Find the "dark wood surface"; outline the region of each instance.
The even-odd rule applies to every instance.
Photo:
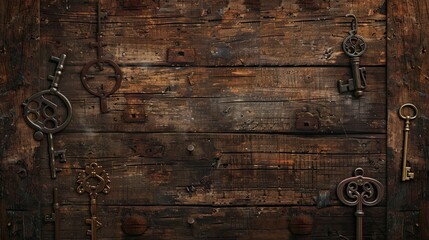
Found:
[[[84,89],[79,76],[83,66],[96,58],[96,50],[88,46],[96,41],[96,1],[52,1],[42,0],[0,4],[2,38],[0,42],[1,126],[1,186],[0,197],[1,239],[54,239],[54,224],[44,222],[44,216],[52,212],[52,188],[59,187],[58,219],[61,239],[85,239],[89,225],[84,222],[90,215],[88,194],[77,194],[76,177],[86,164],[97,162],[111,175],[111,192],[97,197],[97,213],[102,226],[98,231],[99,239],[355,239],[355,208],[342,205],[336,195],[337,183],[353,175],[354,168],[363,167],[367,176],[375,178],[387,186],[387,197],[375,207],[364,207],[364,239],[427,239],[423,229],[427,221],[419,211],[429,212],[425,204],[426,178],[425,100],[427,65],[424,61],[426,45],[423,3],[395,1],[300,1],[250,1],[220,0],[216,1],[142,0],[101,1],[102,9],[108,13],[102,28],[106,58],[117,62],[124,74],[120,89],[106,100],[109,113],[100,113],[100,100]],[[32,94],[48,87],[47,75],[55,68],[49,57],[63,54],[67,57],[59,89],[70,100],[73,107],[73,120],[64,131],[54,135],[55,149],[66,149],[67,163],[56,163],[62,170],[55,181],[50,178],[46,140],[39,142],[32,139],[33,130],[26,125],[22,117],[21,102]],[[368,86],[360,100],[337,91],[337,81],[351,78],[349,59],[342,51],[341,44],[351,27],[347,13],[354,13],[359,18],[358,33],[366,39],[369,48],[361,58],[361,64],[366,67]],[[401,101],[418,101],[422,117],[413,122],[411,139],[419,142],[409,149],[416,180],[405,186],[399,181],[403,123],[395,115]],[[310,235],[298,235],[292,230],[298,219],[312,219]],[[128,232],[145,230],[143,235],[131,236],[123,229],[123,223],[133,217],[140,220],[140,225],[128,226]],[[103,81],[104,87],[112,87],[112,81]],[[411,11],[403,20],[400,15]],[[389,5],[390,19],[385,15]]]
[[[388,168],[388,192],[391,197],[388,202],[388,239],[429,239],[428,228],[428,208],[429,204],[428,191],[428,165],[427,161],[429,154],[428,141],[428,115],[429,111],[428,98],[428,77],[429,63],[426,50],[429,43],[427,27],[428,9],[427,4],[419,1],[394,1],[389,4],[388,39],[388,97],[388,146],[387,150]],[[415,174],[415,179],[407,182],[401,182],[404,121],[398,117],[398,110],[403,103],[413,103],[419,110],[417,119],[411,122],[409,141],[408,160],[412,170]]]

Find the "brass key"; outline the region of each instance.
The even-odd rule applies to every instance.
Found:
[[[97,205],[96,199],[99,193],[103,193],[106,194],[110,192],[110,188],[109,184],[111,181],[108,173],[100,166],[96,163],[91,163],[85,167],[85,171],[80,172],[77,178],[77,183],[79,184],[76,190],[79,194],[88,193],[90,198],[90,209],[91,217],[85,220],[86,223],[90,225],[90,230],[87,231],[87,235],[91,236],[91,240],[97,240],[97,230],[102,227],[102,223],[98,220],[96,211]]]
[[[402,168],[402,181],[405,181],[410,180],[414,178],[414,174],[415,173],[411,172],[411,167],[407,166],[408,141],[408,139],[410,128],[410,121],[416,118],[418,113],[417,107],[414,105],[410,103],[406,103],[401,106],[399,110],[399,116],[403,119],[405,120],[404,135],[403,159]],[[406,115],[404,112],[404,108],[408,108],[412,109],[413,113],[413,115]]]

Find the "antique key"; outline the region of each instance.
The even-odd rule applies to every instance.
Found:
[[[414,105],[410,103],[406,103],[401,106],[398,112],[400,117],[405,120],[404,135],[403,157],[402,170],[402,181],[405,181],[410,180],[414,178],[414,174],[415,173],[411,172],[411,167],[407,166],[408,140],[408,139],[410,128],[410,121],[416,118],[418,113],[417,107]],[[413,111],[413,115],[407,115],[403,112],[404,108],[411,108]]]
[[[53,222],[54,224],[54,232],[55,240],[59,240],[59,217],[58,218],[59,212],[58,191],[58,189],[56,186],[53,190],[53,211],[50,215],[46,215],[45,218],[45,222]]]
[[[56,179],[56,173],[61,170],[55,167],[55,159],[57,156],[62,163],[66,161],[65,154],[65,150],[59,150],[57,152],[54,148],[53,138],[53,134],[62,130],[70,123],[72,115],[72,107],[69,101],[58,89],[60,79],[64,65],[66,55],[62,54],[60,58],[51,56],[51,60],[57,62],[57,66],[54,75],[49,75],[48,79],[52,81],[50,88],[46,90],[43,90],[33,95],[22,104],[24,108],[24,113],[23,111],[24,118],[28,125],[35,129],[34,138],[39,141],[43,140],[45,134],[47,134],[47,138],[49,158],[49,162],[51,174],[51,178]],[[56,99],[59,99],[65,107],[65,120],[60,115],[61,110]]]
[[[96,234],[98,229],[102,227],[102,223],[98,221],[96,214],[96,210],[97,206],[96,200],[98,193],[102,193],[106,194],[110,192],[110,188],[109,184],[111,181],[108,173],[100,166],[96,163],[91,163],[85,167],[85,171],[79,173],[77,180],[78,185],[77,190],[78,194],[82,194],[86,191],[89,195],[90,199],[90,208],[91,218],[86,219],[86,223],[90,225],[90,230],[87,231],[87,235],[91,235],[91,240],[96,240],[97,236]]]
[[[338,88],[340,93],[348,92],[349,91],[354,92],[354,97],[360,97],[363,95],[363,91],[366,87],[366,73],[364,67],[359,67],[360,60],[359,57],[366,51],[367,45],[363,37],[357,34],[357,19],[355,15],[351,14],[347,14],[346,17],[352,17],[352,29],[349,34],[343,41],[342,46],[343,50],[350,58],[351,67],[352,73],[352,77],[345,82],[341,80],[338,81]]]
[[[83,85],[86,90],[93,95],[100,98],[100,109],[102,113],[108,113],[107,101],[107,97],[109,96],[118,90],[121,84],[123,74],[118,64],[113,61],[109,59],[104,58],[104,53],[103,48],[107,45],[102,42],[103,36],[101,25],[102,19],[108,15],[101,11],[101,4],[99,0],[97,7],[97,32],[96,43],[89,44],[90,46],[97,49],[97,59],[89,62],[83,67],[80,78]],[[106,84],[101,84],[95,87],[89,82],[97,77],[105,77],[114,79],[115,84],[109,84],[114,86],[106,87]],[[114,71],[111,73],[102,75],[101,73],[105,72],[105,66],[109,66]],[[105,89],[107,88],[111,90]]]
[[[368,206],[374,206],[380,202],[383,198],[384,192],[384,187],[378,180],[371,178],[367,177],[363,177],[364,171],[362,168],[356,168],[354,172],[356,176],[347,178],[340,182],[337,187],[337,194],[340,201],[344,204],[348,206],[356,206],[355,217],[356,215],[356,240],[362,240],[363,230],[363,219],[364,214],[363,209],[363,205]]]

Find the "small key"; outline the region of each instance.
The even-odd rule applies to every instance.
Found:
[[[414,178],[414,174],[415,173],[411,172],[411,167],[407,166],[408,140],[408,139],[410,128],[410,121],[416,118],[418,113],[417,107],[414,105],[410,103],[406,103],[401,106],[399,110],[399,115],[404,121],[405,119],[404,136],[403,156],[402,161],[403,159],[402,166],[402,181],[405,181],[410,180]],[[412,115],[408,115],[404,113],[404,108],[408,108],[412,109],[413,113]]]
[[[350,57],[350,61],[352,73],[352,77],[346,81],[339,80],[337,83],[339,92],[341,93],[348,92],[353,92],[355,97],[360,97],[363,95],[363,91],[366,87],[366,72],[364,67],[360,67],[360,56],[366,51],[367,45],[363,37],[357,34],[357,19],[355,15],[351,14],[347,14],[346,17],[352,17],[352,29],[347,37],[343,41],[343,45],[342,43],[344,53]]]
[[[54,232],[55,240],[59,240],[59,227],[59,216],[58,218],[59,212],[58,191],[58,189],[56,186],[53,190],[53,211],[50,215],[46,215],[45,218],[45,222],[50,222],[54,223]]]

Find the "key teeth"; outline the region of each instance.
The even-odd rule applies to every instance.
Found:
[[[66,157],[65,152],[66,154],[66,149],[62,150],[58,150],[54,152],[55,156],[59,158],[59,162],[61,163],[65,163],[66,161]]]

